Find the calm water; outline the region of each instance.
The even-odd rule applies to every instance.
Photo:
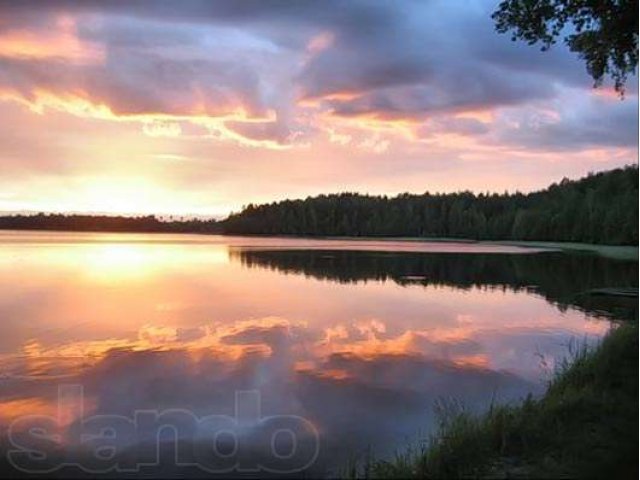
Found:
[[[54,417],[55,442],[69,449],[82,443],[75,429],[85,418],[113,414],[133,419],[136,411],[174,412],[177,424],[184,420],[175,408],[199,418],[214,414],[235,419],[235,431],[216,439],[220,448],[240,439],[248,471],[265,443],[256,426],[259,418],[299,418],[301,446],[312,450],[314,434],[319,434],[319,457],[303,452],[299,458],[263,460],[279,473],[304,462],[300,458],[309,456],[312,473],[321,474],[370,449],[379,457],[426,435],[434,426],[434,403],[447,397],[479,411],[493,401],[512,401],[542,391],[555,362],[568,354],[571,342],[593,342],[611,328],[606,316],[634,315],[638,305],[601,305],[579,293],[592,287],[637,285],[638,264],[588,256],[487,245],[441,243],[328,241],[202,236],[0,232],[0,422],[5,443],[10,423],[28,414]],[[151,425],[137,426],[135,432],[126,429],[114,436],[113,444],[134,451],[137,445],[174,438]],[[173,428],[184,442],[206,439],[206,424]],[[285,452],[291,436],[275,435]],[[20,421],[12,426],[14,436],[29,423]]]

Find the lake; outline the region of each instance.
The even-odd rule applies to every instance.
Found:
[[[204,473],[269,471],[279,475],[307,470],[310,475],[329,475],[369,454],[382,458],[426,438],[436,426],[438,409],[460,407],[482,412],[493,402],[510,402],[541,393],[558,363],[582,345],[594,343],[610,329],[613,319],[637,316],[637,300],[625,303],[583,294],[592,288],[638,286],[638,264],[591,255],[487,244],[437,242],[324,240],[183,235],[22,232],[0,232],[0,423],[4,449],[40,451],[27,462],[33,472],[51,471],[63,465],[79,465],[87,472],[175,471],[179,462]],[[8,462],[23,470],[19,453]]]

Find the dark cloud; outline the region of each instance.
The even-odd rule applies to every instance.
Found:
[[[453,75],[450,79],[434,76],[434,82],[405,88],[403,87],[373,91],[349,100],[328,100],[324,103],[330,108],[333,114],[341,116],[372,116],[383,119],[424,118],[432,114],[439,114],[488,109],[509,105],[519,104],[532,99],[551,98],[554,93],[553,86],[528,78],[513,78],[506,80],[498,75],[491,75],[487,72],[477,71],[475,75],[463,76]]]
[[[54,28],[61,14],[75,17],[79,41],[104,49],[104,61],[79,63],[63,58],[0,58],[0,87],[33,101],[36,92],[44,90],[60,96],[77,95],[94,103],[107,105],[118,115],[146,114],[223,116],[240,111],[265,121],[258,123],[229,121],[224,125],[237,136],[259,142],[290,143],[301,126],[296,97],[311,101],[338,117],[371,117],[381,120],[425,120],[471,110],[487,110],[558,98],[566,88],[589,89],[591,83],[580,60],[559,43],[548,53],[496,33],[490,16],[496,2],[476,1],[463,6],[455,2],[335,0],[326,1],[250,0],[240,2],[231,0],[174,2],[112,1],[108,2],[52,0],[35,9],[27,3],[1,2],[0,33],[25,29],[36,32]],[[557,129],[572,147],[583,139],[615,146],[630,139],[598,133],[582,122],[568,122],[541,133],[551,136]],[[481,125],[450,124],[462,134],[486,133]],[[315,38],[325,35],[326,43],[315,50],[309,47]]]
[[[517,145],[528,149],[557,150],[561,151],[599,147],[607,147],[636,148],[638,143],[638,102],[633,100],[622,101],[614,98],[603,100],[593,100],[568,112],[559,112],[557,117],[544,117],[534,113],[517,116],[507,125],[497,130],[497,142]]]
[[[0,60],[0,89],[17,93],[27,100],[35,101],[39,92],[45,92],[62,97],[74,96],[98,105],[107,105],[116,115],[140,115],[144,114],[187,115],[197,114],[215,117],[229,114],[240,108],[244,108],[250,116],[261,116],[266,114],[265,106],[261,98],[258,79],[254,71],[242,64],[211,60],[176,60],[149,54],[142,55],[128,52],[110,55],[104,64],[82,65],[60,59],[39,60],[6,58]]]
[[[507,38],[495,33],[490,17],[491,7],[485,3],[465,10],[458,5],[444,2],[410,3],[399,13],[389,14],[387,22],[379,25],[374,34],[353,35],[348,32],[338,32],[334,45],[313,59],[305,68],[300,77],[306,96],[314,97],[344,91],[365,92],[373,88],[412,85],[429,85],[446,93],[456,92],[458,86],[478,77],[487,85],[481,90],[490,91],[492,81],[503,80],[494,86],[496,96],[507,80],[499,78],[502,73],[522,71],[532,73],[536,79],[542,74],[554,74],[560,82],[574,78],[573,65],[566,64],[567,52],[560,48],[549,55],[522,45],[509,42]],[[511,80],[515,84],[522,80],[520,76]]]
[[[69,13],[92,14],[116,14],[171,21],[179,21],[200,23],[225,22],[252,24],[264,21],[271,23],[288,23],[293,21],[307,25],[319,25],[332,26],[336,24],[355,31],[373,31],[378,24],[390,21],[390,12],[401,11],[395,3],[390,1],[379,2],[368,0],[331,0],[323,2],[312,0],[298,0],[294,2],[287,0],[247,0],[240,2],[233,0],[186,0],[178,3],[172,0],[158,0],[151,6],[144,0],[87,0],[80,2],[69,0],[52,0],[42,3],[36,11],[29,5],[9,0],[1,0],[0,8],[13,18],[32,18],[41,14]]]

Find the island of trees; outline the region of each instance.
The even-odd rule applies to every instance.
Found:
[[[268,235],[449,238],[484,240],[562,241],[620,245],[638,245],[638,166],[633,165],[591,175],[576,181],[565,179],[543,190],[531,193],[487,193],[475,194],[471,192],[445,193],[403,194],[393,197],[343,193],[309,197],[303,200],[288,200],[260,205],[251,205],[223,220],[165,220],[152,216],[128,217],[119,216],[60,214],[16,215],[0,216],[0,229],[132,232],[210,233]]]

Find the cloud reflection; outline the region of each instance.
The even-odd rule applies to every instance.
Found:
[[[391,339],[383,349],[379,343],[369,345],[361,337],[353,343],[344,338],[339,347],[326,343],[326,332],[318,332],[278,319],[263,319],[253,322],[243,322],[212,331],[196,339],[181,342],[178,331],[148,328],[139,333],[139,340],[128,345],[106,341],[101,344],[64,346],[50,351],[29,350],[5,377],[5,385],[11,385],[12,398],[7,398],[8,390],[3,389],[3,424],[31,409],[40,412],[56,411],[57,387],[61,382],[83,385],[86,401],[85,414],[115,414],[132,416],[136,410],[185,408],[199,416],[210,414],[231,414],[233,393],[240,390],[260,390],[264,414],[298,414],[314,423],[321,433],[325,460],[351,442],[354,448],[362,448],[364,438],[384,451],[405,436],[414,435],[417,424],[428,429],[433,402],[444,395],[462,398],[474,408],[480,408],[495,396],[505,400],[517,398],[540,387],[511,374],[457,361],[455,354],[448,360],[428,355],[429,347],[414,345],[414,351],[402,348],[402,340]],[[31,363],[40,361],[60,370],[60,377],[32,376]],[[459,352],[474,351],[475,345],[457,345]],[[79,360],[64,368],[65,355]],[[447,346],[456,350],[456,344],[449,342]],[[84,356],[74,357],[84,351]]]
[[[512,400],[542,389],[545,376],[538,353],[550,364],[567,353],[567,341],[577,336],[591,341],[605,333],[609,323],[591,318],[569,305],[562,311],[535,290],[549,288],[544,276],[544,254],[469,254],[470,245],[454,254],[455,244],[444,245],[449,253],[408,252],[418,247],[410,243],[400,245],[408,251],[389,253],[372,244],[372,251],[353,251],[330,242],[281,241],[295,250],[273,250],[269,239],[157,236],[33,234],[12,243],[9,233],[0,256],[0,317],[4,320],[0,343],[2,428],[27,411],[54,414],[60,385],[83,385],[86,414],[118,414],[128,416],[141,409],[185,408],[197,415],[233,414],[235,391],[259,390],[264,414],[300,415],[313,423],[321,434],[323,458],[319,464],[339,459],[370,444],[381,453],[397,447],[411,437],[431,429],[434,402],[443,397],[456,397],[473,409],[483,409],[491,399]],[[617,263],[592,263],[581,257],[579,263],[557,261],[553,279],[569,274],[573,279],[577,268],[592,269],[581,279],[596,283],[600,275],[632,276],[635,267]],[[549,298],[566,293],[556,285]]]

